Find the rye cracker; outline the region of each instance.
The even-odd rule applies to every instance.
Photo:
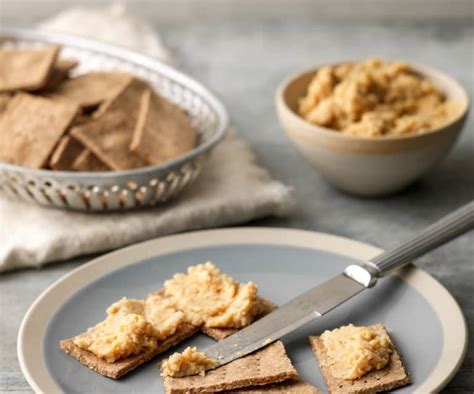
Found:
[[[71,134],[80,141],[98,157],[101,161],[114,170],[123,170],[147,166],[149,163],[136,154],[130,152],[128,148],[132,137],[132,133],[136,123],[139,109],[139,99],[146,87],[143,81],[136,79],[132,79],[116,98],[109,105],[107,110],[96,119],[83,125],[72,128]]]
[[[60,341],[60,347],[63,351],[71,356],[82,364],[104,376],[114,379],[118,379],[129,372],[184,340],[188,338],[198,331],[197,327],[187,324],[183,324],[172,336],[160,342],[157,349],[140,355],[127,358],[113,363],[109,363],[90,352],[80,348],[73,343],[73,338]]]
[[[50,97],[70,100],[76,103],[83,108],[95,107],[107,100],[115,96],[133,78],[130,75],[116,72],[91,72],[63,81],[50,95]]]
[[[100,171],[110,171],[110,168],[99,159],[88,149],[84,149],[75,159],[72,164],[72,170],[79,171],[95,172]]]
[[[216,340],[221,340],[233,334],[240,329],[225,328],[201,327],[201,331],[205,334]],[[260,310],[256,317],[254,321],[255,321],[271,312],[277,308],[277,306],[271,302],[258,296],[258,301],[260,305]]]
[[[313,386],[305,382],[301,381],[291,381],[287,382],[284,382],[273,384],[266,385],[258,387],[251,387],[229,391],[229,394],[280,394],[284,393],[293,394],[323,394],[320,390]]]
[[[0,161],[35,168],[41,168],[47,164],[50,155],[62,136],[77,114],[78,108],[75,104],[69,102],[55,101],[45,98],[24,93],[20,93],[13,97],[0,119],[0,132],[3,142],[0,146]]]
[[[67,171],[72,170],[72,165],[74,161],[85,149],[83,145],[78,141],[71,136],[65,135],[60,140],[53,152],[49,161],[49,165],[52,169],[62,171]]]
[[[263,385],[285,381],[297,378],[297,372],[287,355],[284,347],[281,341],[278,341],[254,353],[231,362],[214,370],[206,372],[205,376],[198,375],[176,378],[166,376],[163,378],[165,389],[168,394],[184,394],[225,391],[245,387]]]
[[[11,94],[7,93],[0,93],[0,114],[2,114],[5,110],[8,104],[12,97]]]
[[[69,72],[73,69],[78,65],[77,61],[73,59],[58,59],[55,64],[51,72],[45,87],[41,90],[50,91],[55,89],[69,76]]]
[[[30,50],[20,50],[0,49],[0,92],[20,90],[32,91],[40,89],[46,86],[48,79],[56,61],[59,51],[59,46],[53,45],[42,49]]]
[[[143,94],[140,100],[140,109],[130,146],[130,150],[136,153],[145,160],[156,165],[175,158],[192,149],[196,143],[197,131],[191,124],[186,114],[181,108],[148,89]]]
[[[310,336],[310,342],[317,359],[319,367],[321,371],[330,393],[334,393],[343,392],[355,394],[368,394],[391,390],[409,384],[410,380],[403,365],[402,360],[393,343],[390,337],[389,338],[393,351],[388,364],[384,369],[372,371],[356,380],[348,380],[334,377],[328,362],[328,357],[323,342],[319,336]],[[388,335],[383,325],[377,324],[369,327],[380,332],[384,332]]]

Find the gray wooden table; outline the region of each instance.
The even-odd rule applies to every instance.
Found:
[[[304,19],[288,19],[283,22],[260,21],[255,19],[246,21],[191,22],[186,25],[169,23],[160,27],[167,43],[175,52],[182,68],[209,86],[220,95],[227,105],[234,123],[256,152],[259,161],[277,177],[295,187],[298,209],[292,216],[284,219],[265,219],[252,224],[301,228],[333,233],[388,248],[411,236],[428,224],[474,197],[474,158],[473,121],[469,121],[459,142],[447,160],[429,176],[400,194],[382,199],[359,199],[342,194],[331,188],[298,156],[281,130],[275,115],[273,100],[276,87],[283,78],[294,71],[321,62],[359,58],[374,55],[405,59],[439,68],[453,75],[473,94],[474,82],[473,46],[474,28],[469,22],[400,24],[392,23],[376,24],[370,23],[350,24],[315,23]],[[0,392],[31,392],[20,371],[16,355],[16,336],[22,318],[33,301],[48,285],[86,260],[82,258],[41,269],[18,272],[0,276]],[[472,338],[474,334],[474,245],[473,235],[469,234],[419,260],[418,264],[440,280],[456,298],[465,314]],[[470,393],[474,391],[473,352],[472,343],[460,371],[446,389],[446,393]]]

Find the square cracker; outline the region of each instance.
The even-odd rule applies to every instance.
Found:
[[[201,331],[205,334],[216,340],[221,340],[233,334],[240,329],[225,328],[201,327]],[[260,310],[256,317],[254,321],[255,321],[271,312],[277,308],[277,306],[271,302],[258,296],[258,300],[260,305]]]
[[[104,163],[113,170],[123,170],[146,166],[150,164],[137,155],[129,151],[129,147],[132,136],[132,133],[136,123],[139,109],[139,99],[146,88],[145,83],[137,79],[132,79],[116,98],[109,104],[107,109],[96,119],[92,121],[76,127],[72,128],[71,135],[75,137],[89,149]]]
[[[164,352],[191,336],[199,330],[195,327],[188,324],[183,324],[178,329],[174,335],[160,342],[156,350],[115,362],[116,363],[109,363],[90,352],[80,348],[73,343],[73,338],[60,341],[60,348],[65,352],[87,367],[102,375],[113,379],[117,379],[158,355]]]
[[[84,149],[75,159],[72,164],[72,169],[76,171],[96,172],[99,171],[110,171],[110,168],[99,159],[88,149]]]
[[[131,80],[132,76],[127,74],[116,72],[91,72],[63,81],[50,95],[50,97],[70,100],[76,103],[83,108],[95,107],[103,102],[116,96]]]
[[[374,370],[356,380],[348,380],[334,377],[327,362],[328,358],[323,342],[319,336],[310,336],[310,342],[317,359],[320,369],[327,385],[330,393],[334,393],[343,392],[357,394],[368,394],[395,389],[406,385],[410,383],[410,379],[405,370],[401,358],[394,345],[390,337],[389,338],[393,351],[390,357],[389,364],[384,368],[380,370]],[[388,335],[383,325],[377,324],[369,327],[380,332],[384,332]]]
[[[46,85],[57,58],[59,50],[59,46],[53,45],[42,49],[30,50],[20,50],[0,49],[0,92],[20,90],[26,90],[28,91],[41,89]]]
[[[69,102],[55,101],[45,98],[25,93],[21,93],[12,98],[0,119],[0,133],[3,142],[0,146],[0,161],[35,168],[41,168],[46,164],[51,153],[61,137],[76,116],[78,109],[76,105]]]
[[[140,101],[140,110],[130,146],[130,150],[136,153],[144,159],[152,164],[156,165],[175,158],[189,151],[195,146],[197,134],[196,130],[191,124],[186,114],[181,108],[148,89],[143,94]]]
[[[62,171],[68,171],[72,170],[72,165],[74,161],[85,149],[83,145],[78,141],[71,136],[65,135],[61,139],[54,150],[49,161],[49,165],[52,169]]]
[[[241,389],[233,390],[229,391],[229,394],[280,394],[284,393],[293,394],[323,394],[320,390],[313,386],[305,382],[301,381],[290,381],[288,382],[284,382],[266,385],[258,387],[249,387]]]
[[[228,364],[222,366],[214,370],[208,371],[204,377],[199,375],[176,378],[166,376],[163,378],[165,389],[168,394],[215,392],[224,391],[245,387],[280,382],[297,378],[297,372],[287,355],[284,347],[282,341],[278,341],[254,353],[236,360]]]

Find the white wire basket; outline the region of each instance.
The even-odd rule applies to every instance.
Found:
[[[208,154],[224,136],[227,130],[228,118],[224,105],[202,85],[180,72],[156,60],[126,49],[79,37],[12,28],[0,29],[0,46],[12,48],[33,48],[55,43],[62,46],[61,56],[78,60],[80,64],[73,70],[76,75],[95,70],[117,70],[131,73],[147,81],[155,91],[182,107],[187,113],[193,125],[198,131],[198,141],[194,149],[175,159],[156,166],[151,166],[124,171],[96,172],[69,172],[32,169],[0,162],[0,191],[12,198],[52,207],[86,211],[120,211],[152,206],[165,202],[176,196],[197,178],[201,171],[203,162]]]

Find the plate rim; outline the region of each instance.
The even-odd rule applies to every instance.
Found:
[[[287,245],[322,250],[363,260],[369,259],[382,252],[380,248],[344,237],[315,231],[284,228],[260,227],[239,227],[204,230],[172,235],[146,241],[119,249],[96,258],[87,263],[81,265],[52,283],[32,304],[23,318],[17,337],[17,354],[22,373],[34,391],[52,393],[61,392],[60,388],[51,377],[44,361],[42,344],[48,321],[67,299],[83,287],[106,274],[127,266],[135,264],[150,257],[207,246],[246,244]],[[421,293],[434,310],[442,325],[443,345],[437,365],[416,392],[438,392],[449,382],[459,369],[467,351],[468,334],[466,320],[456,300],[442,284],[421,268],[409,265],[394,273]],[[449,335],[454,331],[458,335]]]

